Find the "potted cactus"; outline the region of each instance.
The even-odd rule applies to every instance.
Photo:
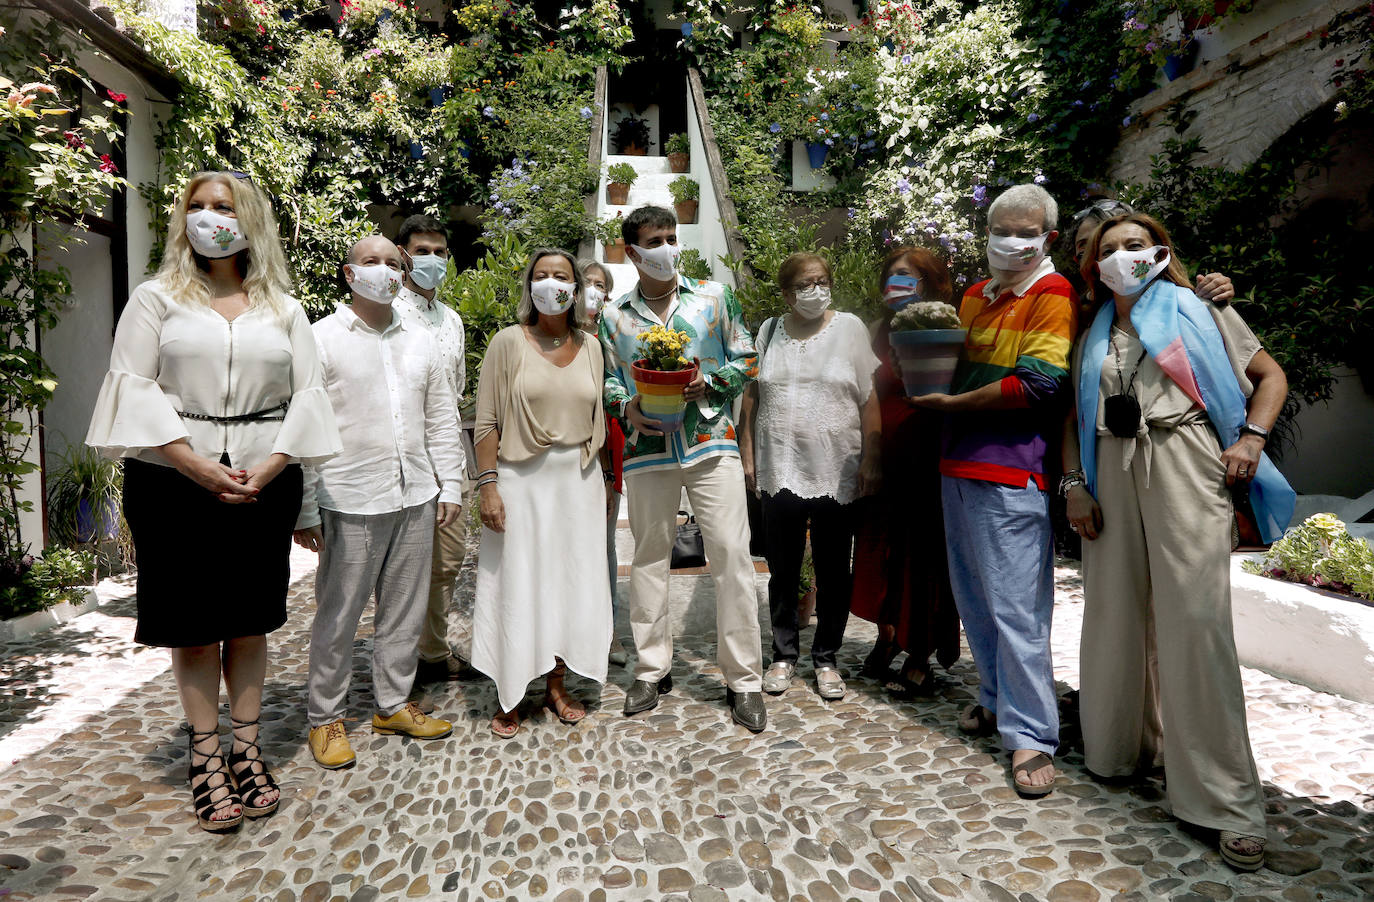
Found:
[[[918,300],[903,306],[892,318],[889,342],[897,358],[906,395],[911,398],[934,393],[948,393],[966,336],[957,312],[952,305],[939,301]]]
[[[680,223],[689,224],[696,223],[699,200],[699,182],[686,176],[680,176],[671,181],[668,186],[673,199],[676,214]]]
[[[637,177],[637,172],[632,164],[622,162],[613,164],[607,167],[608,184],[607,189],[607,202],[611,205],[624,205],[628,203],[628,197],[630,189]]]
[[[670,165],[670,172],[675,173],[685,173],[689,170],[690,158],[690,139],[686,133],[677,133],[670,136],[665,144],[665,152]]]

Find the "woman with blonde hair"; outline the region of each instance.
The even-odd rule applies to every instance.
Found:
[[[258,724],[267,656],[266,634],[285,623],[291,537],[303,490],[299,462],[320,462],[342,450],[307,316],[293,297],[276,223],[266,198],[248,181],[225,173],[199,173],[190,180],[172,212],[163,263],[156,277],[136,287],[118,322],[110,363],[85,441],[105,454],[124,458],[124,507],[137,557],[137,642],[169,649],[190,736],[189,776],[197,819],[204,830],[221,832],[276,810],[280,794],[260,752]],[[226,762],[218,735],[219,684],[222,675],[230,702],[232,745]]]
[[[563,723],[577,723],[587,712],[563,685],[567,669],[599,682],[605,681],[612,627],[604,528],[606,497],[611,490],[597,458],[606,440],[602,403],[603,360],[600,343],[581,329],[586,317],[583,277],[571,255],[557,248],[535,248],[523,275],[517,323],[498,332],[489,343],[479,377],[475,437],[482,530],[475,599],[472,664],[496,682],[499,709],[490,725],[497,737],[512,738],[519,730],[518,706],[533,678],[545,676],[545,704]]]
[[[1147,726],[1158,703],[1169,801],[1176,818],[1218,831],[1222,859],[1239,870],[1256,870],[1263,863],[1265,840],[1264,797],[1247,736],[1245,699],[1233,634],[1229,592],[1233,486],[1247,487],[1263,540],[1272,541],[1282,533],[1294,509],[1295,495],[1262,450],[1287,395],[1286,376],[1234,310],[1198,298],[1163,226],[1147,214],[1131,213],[1108,217],[1089,241],[1081,272],[1101,305],[1072,355],[1077,407],[1064,426],[1062,486],[1070,526],[1083,537],[1084,593],[1080,712],[1087,769],[1102,777],[1128,777],[1154,756]],[[1151,634],[1158,654],[1158,701],[1152,697],[1147,676]]]

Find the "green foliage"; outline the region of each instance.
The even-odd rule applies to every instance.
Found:
[[[665,144],[665,154],[675,154],[679,153],[686,154],[690,153],[690,137],[685,133],[676,133],[669,136]]]
[[[614,216],[592,221],[588,230],[595,240],[604,245],[613,245],[623,237],[622,228],[623,218],[619,212]]]
[[[619,119],[612,127],[609,139],[616,153],[624,153],[632,148],[649,149],[653,144],[649,137],[648,119],[626,115]]]
[[[687,201],[699,199],[700,187],[697,181],[685,175],[680,175],[669,182],[668,187],[674,203],[680,203]]]
[[[1342,521],[1329,512],[1309,516],[1300,526],[1289,529],[1266,553],[1262,564],[1247,560],[1242,566],[1248,572],[1315,586],[1374,600],[1374,553],[1368,541],[1351,536]]]
[[[710,264],[702,257],[699,251],[693,248],[685,248],[681,253],[678,263],[679,272],[686,277],[691,279],[708,280],[713,276]]]
[[[38,335],[55,327],[71,292],[66,269],[40,267],[29,249],[31,236],[42,226],[46,248],[80,240],[78,228],[90,211],[104,209],[111,193],[123,184],[111,159],[95,152],[96,139],[111,142],[119,138],[118,107],[112,100],[101,100],[101,111],[72,122],[72,110],[82,88],[94,93],[94,86],[84,72],[67,62],[72,53],[58,22],[20,24],[7,16],[0,37],[6,71],[0,72],[0,91],[7,99],[0,106],[0,287],[0,442],[0,591],[8,593],[18,584],[18,562],[29,551],[19,532],[20,515],[33,511],[32,503],[18,499],[23,480],[38,469],[28,458],[38,424],[38,416],[58,384],[38,348]]]
[[[122,465],[120,461],[107,458],[83,443],[68,443],[65,451],[57,457],[57,466],[50,471],[47,478],[48,522],[53,538],[63,545],[74,546],[78,544],[78,523],[82,502],[86,504],[88,516],[95,515],[97,527],[106,510],[114,510],[117,521],[122,494]]]
[[[514,234],[507,233],[489,242],[489,249],[476,265],[445,281],[438,296],[440,300],[458,311],[464,322],[467,372],[474,375],[479,373],[489,340],[501,329],[515,322],[521,288],[520,281],[531,249]],[[475,390],[475,377],[470,387]]]
[[[624,185],[633,185],[637,177],[637,171],[631,163],[621,162],[607,166],[607,176],[610,183]]]
[[[95,557],[94,552],[54,546],[45,550],[41,557],[26,556],[16,559],[0,561],[0,619],[7,619],[47,609],[63,602],[80,602],[85,594],[85,589],[94,583]]]

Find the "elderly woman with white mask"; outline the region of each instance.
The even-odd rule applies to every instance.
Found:
[[[872,350],[867,328],[855,315],[830,310],[832,279],[828,263],[817,254],[795,253],[782,262],[778,279],[788,313],[766,321],[758,330],[759,378],[745,395],[739,446],[748,487],[762,496],[766,555],[770,570],[769,597],[773,635],[773,661],[764,678],[764,691],[776,694],[788,689],[799,656],[798,583],[809,527],[817,584],[817,627],[811,650],[818,693],[825,699],[842,698],[846,687],[835,665],[848,616],[852,577],[851,557],[854,538],[853,501],[876,490],[880,480],[879,445],[881,416],[872,381],[879,362]]]
[[[523,277],[517,324],[499,331],[490,341],[479,378],[475,435],[482,531],[475,599],[472,664],[496,682],[499,708],[490,727],[499,738],[511,738],[519,730],[518,706],[531,679],[546,676],[546,705],[565,724],[580,721],[587,712],[563,687],[567,668],[597,682],[605,680],[612,627],[602,522],[606,491],[597,457],[606,440],[601,398],[604,363],[600,343],[581,329],[585,315],[584,282],[572,256],[561,250],[540,247],[533,251]]]

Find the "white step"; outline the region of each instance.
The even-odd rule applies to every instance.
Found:
[[[665,156],[631,155],[621,155],[609,154],[605,159],[606,166],[622,163],[629,163],[641,174],[661,173],[665,174],[670,173],[670,164]]]

